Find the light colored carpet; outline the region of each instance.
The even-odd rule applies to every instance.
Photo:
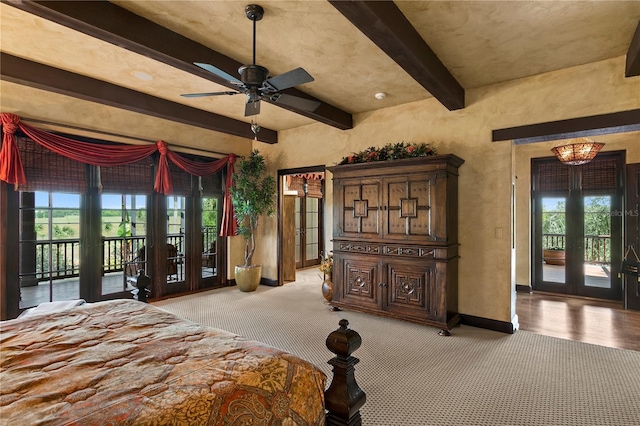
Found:
[[[511,335],[465,326],[452,329],[452,337],[438,337],[436,328],[349,311],[331,312],[321,296],[319,271],[310,269],[298,273],[296,282],[280,287],[261,287],[254,293],[243,293],[232,287],[156,302],[154,305],[196,322],[230,331],[287,350],[314,363],[330,376],[330,366],[326,363],[332,356],[325,345],[326,336],[338,327],[338,321],[345,317],[362,337],[362,346],[353,354],[362,361],[356,366],[356,380],[367,395],[367,402],[361,410],[364,425],[388,426],[467,425],[595,425],[640,425],[640,352],[609,348],[518,331]]]

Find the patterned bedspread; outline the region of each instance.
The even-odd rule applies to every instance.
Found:
[[[239,337],[225,331],[201,326],[149,305],[131,300],[115,300],[76,307],[66,311],[0,322],[0,422],[4,425],[202,425],[324,425],[324,401],[325,375],[309,362],[264,344]]]

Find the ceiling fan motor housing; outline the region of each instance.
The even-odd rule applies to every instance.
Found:
[[[237,70],[241,76],[241,80],[244,85],[248,87],[258,87],[262,86],[263,82],[269,77],[269,70],[263,66],[257,65],[243,65]]]

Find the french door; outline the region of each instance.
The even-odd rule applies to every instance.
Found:
[[[296,238],[295,236],[296,256],[296,269],[304,268],[315,265],[319,265],[320,252],[323,250],[321,238],[321,224],[323,223],[322,210],[322,199],[305,196],[296,198],[295,206]]]
[[[532,161],[533,187],[533,289],[537,290],[608,299],[621,300],[622,288],[618,274],[622,253],[622,217],[619,213],[623,211],[622,183],[624,159],[624,153],[600,153],[592,162],[582,166],[565,166],[556,159],[536,159]]]

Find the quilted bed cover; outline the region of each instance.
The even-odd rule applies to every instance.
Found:
[[[83,305],[60,312],[0,322],[0,424],[5,425],[311,425],[324,425],[324,392],[326,376],[312,364],[300,358],[262,343],[245,339],[225,331],[199,325],[147,304],[129,300],[116,300]]]

